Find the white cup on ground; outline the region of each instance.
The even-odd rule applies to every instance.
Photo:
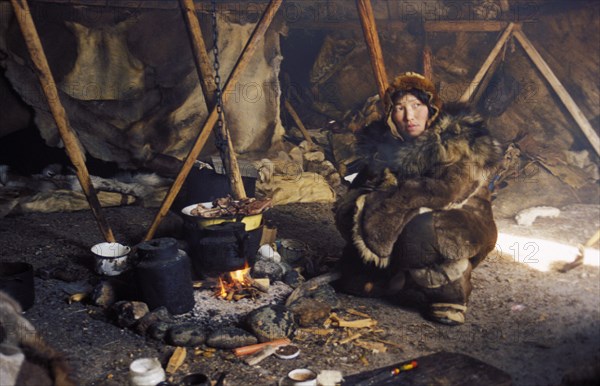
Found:
[[[132,251],[130,247],[117,243],[104,242],[94,245],[91,249],[95,259],[95,271],[102,275],[111,276],[115,276],[125,271],[129,268],[129,253]]]

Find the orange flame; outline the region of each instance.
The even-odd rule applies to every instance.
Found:
[[[242,285],[248,285],[250,284],[248,278],[248,276],[250,269],[246,264],[244,268],[243,269],[234,271],[229,273],[230,277],[234,283],[236,282]]]
[[[227,292],[223,281],[220,276],[218,279],[219,283],[219,291],[218,296],[222,298],[224,298],[227,296]]]
[[[232,290],[236,289],[238,290],[244,287],[251,286],[253,282],[249,276],[250,268],[247,263],[246,263],[243,269],[235,271],[229,272],[229,277],[221,276],[218,277],[218,288],[215,296],[225,299],[230,300],[233,294]]]

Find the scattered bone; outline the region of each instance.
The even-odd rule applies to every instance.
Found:
[[[379,339],[376,338],[375,340],[378,342],[383,343],[387,345],[401,349],[403,349],[403,347],[402,346],[398,344],[387,340]]]
[[[331,325],[336,327],[355,328],[368,328],[373,327],[377,325],[377,321],[371,318],[367,318],[358,320],[348,321],[338,317],[336,313],[332,313],[330,317]]]
[[[323,336],[332,334],[336,331],[334,329],[324,328],[303,328],[298,330],[300,331],[298,332],[304,333],[308,333]]]
[[[361,337],[363,335],[360,333],[356,333],[352,335],[351,335],[346,338],[339,341],[339,344],[345,344],[357,339]]]
[[[353,341],[356,346],[361,347],[373,352],[374,353],[384,353],[387,351],[387,347],[383,343],[379,342],[375,342],[357,339],[357,340]]]
[[[177,347],[170,358],[165,371],[169,374],[174,374],[181,365],[182,365],[186,358],[187,352],[184,347]]]
[[[358,316],[365,318],[370,318],[370,315],[367,314],[356,310],[354,309],[347,309],[346,312],[353,315]]]

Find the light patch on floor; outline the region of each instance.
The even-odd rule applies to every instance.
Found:
[[[496,247],[496,252],[504,256],[509,256],[516,262],[527,265],[530,267],[543,272],[560,268],[563,264],[573,262],[579,254],[579,250],[577,246],[540,238],[526,237],[500,232],[498,236]],[[585,248],[583,264],[598,267],[600,266],[600,250],[595,248]]]

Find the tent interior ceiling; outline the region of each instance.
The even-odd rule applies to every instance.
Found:
[[[190,44],[178,1],[127,2],[96,0],[36,0],[29,3],[65,109],[91,163],[100,160],[124,169],[155,168],[161,160],[184,159],[208,113],[195,70]],[[355,1],[285,1],[234,91],[225,97],[225,111],[236,151],[246,158],[261,158],[286,147],[296,125],[282,107],[284,99],[294,106],[306,127],[315,135],[326,132],[333,148],[338,140],[371,119],[377,88]],[[431,74],[446,102],[460,99],[509,22],[518,23],[597,134],[600,117],[598,34],[600,5],[594,1],[563,2],[559,1],[414,1],[372,1],[388,79],[408,70],[423,72],[423,50],[431,51]],[[535,182],[543,186],[555,186],[520,205],[563,204],[571,200],[586,201],[586,192],[597,189],[598,157],[592,144],[542,73],[514,37],[509,38],[476,91],[475,107],[488,118],[490,128],[506,149],[512,143],[522,152],[515,173],[534,162],[537,168]],[[0,163],[8,163],[37,144],[57,149],[62,143],[42,95],[9,1],[0,1],[0,69],[1,105],[0,134],[4,142],[30,132],[38,138],[23,140],[21,151],[4,151]],[[218,5],[221,76],[226,79],[267,2],[220,1]],[[213,43],[209,1],[194,2],[210,57]],[[530,189],[526,184],[513,183],[498,198],[499,202],[512,201]],[[344,169],[352,159],[332,158],[338,169]],[[209,142],[202,155],[215,153],[215,145]],[[20,162],[35,164],[30,153]],[[334,148],[330,154],[341,154]]]

